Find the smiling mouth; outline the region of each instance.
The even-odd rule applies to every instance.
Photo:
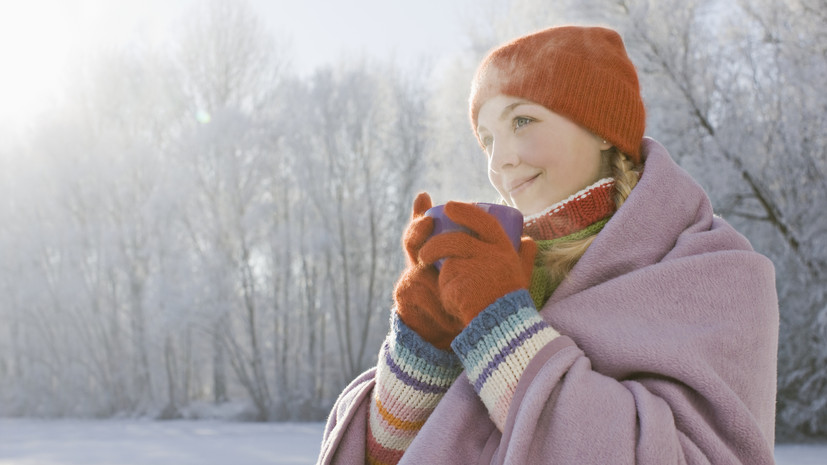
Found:
[[[527,188],[538,178],[540,174],[539,173],[535,175],[526,179],[520,181],[510,188],[509,195],[513,197],[514,195],[518,194]]]

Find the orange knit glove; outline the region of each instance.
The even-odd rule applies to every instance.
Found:
[[[515,250],[504,230],[493,216],[472,204],[448,201],[443,212],[454,222],[471,230],[473,234],[462,232],[443,233],[432,238],[421,248],[419,258],[426,263],[433,263],[439,259],[445,258],[440,271],[438,281],[441,301],[446,311],[460,319],[465,326],[483,310],[498,299],[511,292],[521,289],[528,289],[537,249],[536,243],[528,237],[522,238],[519,252]]]
[[[465,327],[455,316],[445,312],[439,299],[438,272],[434,266],[419,259],[419,252],[423,244],[428,240],[433,230],[433,218],[424,216],[424,212],[431,208],[432,202],[428,194],[423,192],[415,198],[411,220],[403,236],[403,244],[406,254],[407,267],[399,278],[394,291],[394,299],[396,303],[396,311],[403,322],[425,340],[442,350],[449,350],[451,342]]]

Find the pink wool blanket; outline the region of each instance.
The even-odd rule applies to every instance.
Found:
[[[458,377],[405,452],[400,464],[697,464],[773,464],[778,312],[773,266],[724,220],[714,215],[707,195],[655,140],[644,139],[643,151],[646,161],[645,173],[623,207],[613,216],[579,262],[541,310],[542,317],[561,334],[534,357],[520,379],[502,432],[493,425],[483,404],[464,374]],[[332,410],[324,436],[319,463],[364,464],[368,414],[375,373],[370,370],[348,385]]]

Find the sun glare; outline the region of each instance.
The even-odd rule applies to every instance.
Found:
[[[104,48],[122,46],[137,41],[147,44],[156,44],[165,40],[170,18],[178,14],[190,2],[183,0],[126,0],[114,2],[109,0],[0,0],[0,105],[0,124],[4,129],[22,127],[50,108],[50,103],[64,91],[73,67]]]
[[[75,46],[73,34],[65,17],[66,10],[60,6],[60,2],[23,1],[1,0],[0,5],[0,59],[3,71],[0,75],[0,122],[5,125],[16,125],[23,124],[42,111],[57,89],[63,77],[66,60]]]

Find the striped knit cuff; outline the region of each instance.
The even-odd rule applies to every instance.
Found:
[[[384,464],[396,464],[435,407],[462,370],[458,357],[453,353],[440,350],[423,340],[393,313],[391,321],[391,331],[380,352],[373,399],[370,408],[369,429],[367,449],[369,463]]]
[[[527,290],[519,290],[502,297],[479,314],[452,343],[452,347],[465,367],[468,378],[486,406],[495,425],[502,431],[507,417],[510,404],[519,380],[532,358],[547,344],[560,335],[540,317]]]

